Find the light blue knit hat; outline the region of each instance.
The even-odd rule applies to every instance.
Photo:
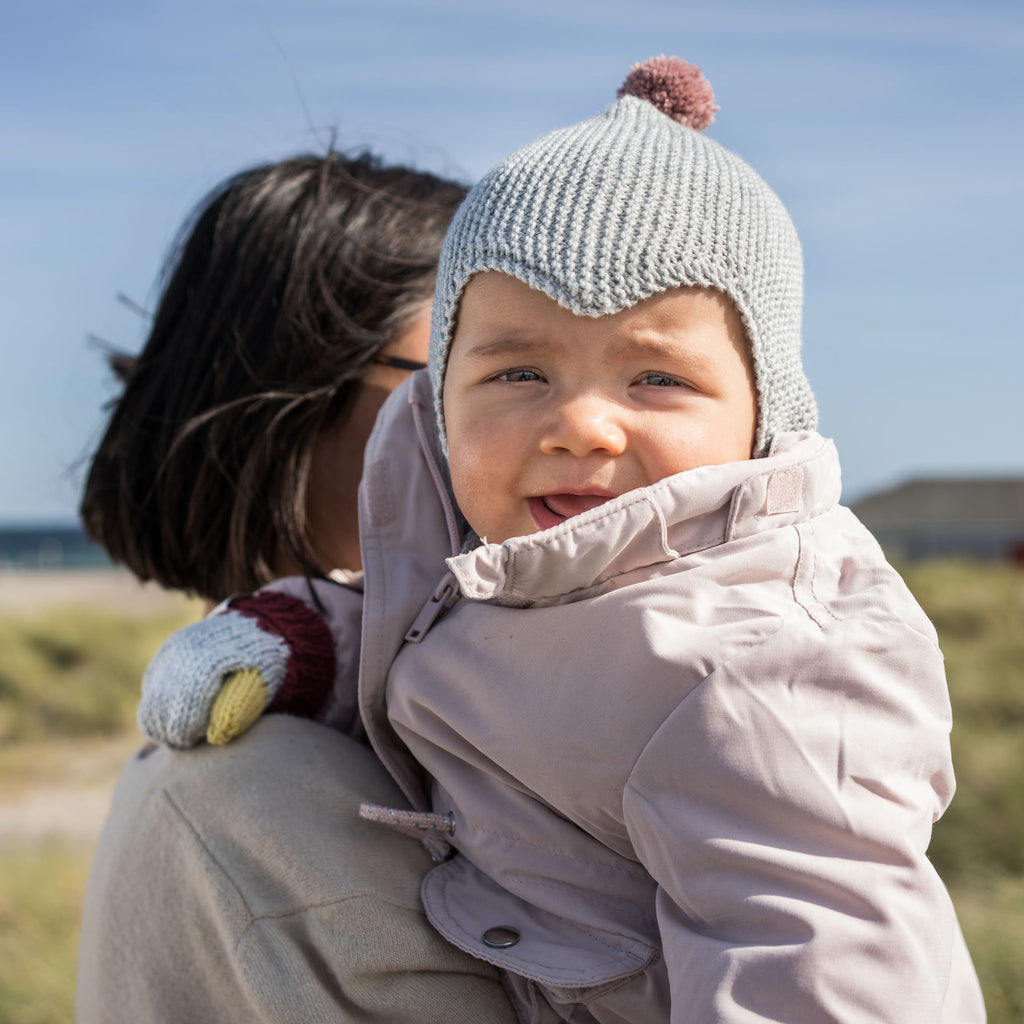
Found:
[[[660,57],[633,67],[615,102],[595,117],[546,135],[500,162],[472,189],[454,218],[441,253],[432,324],[430,368],[442,440],[444,431],[441,396],[459,300],[470,277],[487,269],[506,273],[539,290],[575,314],[596,317],[616,313],[648,297],[681,285],[719,288],[731,298],[743,319],[752,354],[759,404],[755,451],[761,454],[780,431],[815,428],[816,404],[801,365],[802,258],[797,234],[781,201],[746,163],[700,132],[712,121],[716,109],[709,85],[699,69],[676,58]]]

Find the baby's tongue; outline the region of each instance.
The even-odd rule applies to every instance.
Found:
[[[554,494],[545,496],[543,500],[549,509],[558,515],[568,518],[582,513],[605,503],[611,499],[607,496],[595,495]]]

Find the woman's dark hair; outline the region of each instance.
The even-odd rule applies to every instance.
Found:
[[[461,185],[399,166],[386,166],[371,154],[302,156],[244,171],[225,181],[201,202],[181,233],[164,268],[162,296],[141,355],[114,368],[126,383],[90,466],[79,511],[87,533],[139,578],[214,599],[253,589],[273,577],[274,564],[284,551],[308,573],[323,572],[307,534],[305,499],[312,444],[321,432],[345,417],[369,361],[418,317],[431,297],[439,252],[449,222],[466,191]]]

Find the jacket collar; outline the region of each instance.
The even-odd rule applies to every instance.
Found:
[[[574,592],[589,591],[624,574],[670,561],[734,540],[813,518],[833,507],[839,500],[840,482],[838,459],[833,443],[812,431],[779,434],[766,458],[690,470],[620,496],[600,506],[539,533],[510,539],[499,545],[486,543],[446,561],[464,597],[518,606],[551,604],[571,600]]]

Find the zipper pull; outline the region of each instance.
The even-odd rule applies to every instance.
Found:
[[[405,635],[404,640],[410,643],[420,643],[426,634],[445,610],[453,606],[459,598],[459,589],[454,575],[449,571],[420,611],[413,623]]]

